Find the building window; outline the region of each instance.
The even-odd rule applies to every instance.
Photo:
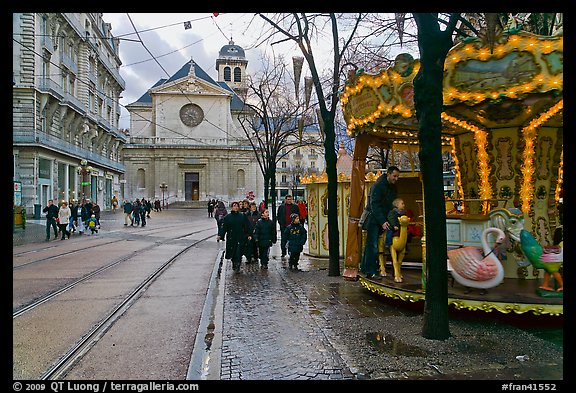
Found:
[[[75,94],[75,79],[73,75],[70,75],[68,79],[68,93],[74,96]]]
[[[40,128],[41,126],[41,131],[46,132],[47,132],[47,121],[46,117],[47,113],[46,112],[46,108],[42,111],[41,116],[41,121]]]
[[[287,163],[286,161],[282,161],[281,163],[281,167],[283,168],[287,168]]]
[[[39,161],[39,170],[38,174],[39,178],[44,179],[50,179],[51,177],[51,166],[52,162],[48,159],[40,158]]]
[[[237,172],[237,188],[242,189],[240,188],[245,188],[245,172],[243,169],[239,169]]]
[[[42,68],[42,80],[43,86],[47,85],[47,79],[51,78],[50,77],[50,60],[51,59],[43,57]]]
[[[68,85],[67,82],[67,74],[66,72],[62,70],[61,73],[61,82],[60,84],[64,92],[67,92]]]
[[[225,67],[224,70],[224,81],[231,81],[231,71],[230,67]]]
[[[241,69],[238,67],[236,67],[234,70],[234,82],[241,82],[241,74],[242,76]]]
[[[137,188],[144,188],[146,187],[145,176],[145,170],[141,168],[140,167],[137,171],[136,177],[137,181]]]
[[[315,162],[316,161],[311,161],[310,164],[311,168],[315,168],[316,167]]]
[[[283,183],[287,183],[287,175],[282,175],[281,178],[281,182]]]

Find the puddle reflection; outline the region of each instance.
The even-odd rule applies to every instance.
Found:
[[[371,346],[380,352],[387,353],[391,355],[411,357],[425,357],[429,354],[424,350],[418,347],[409,345],[404,343],[397,338],[391,335],[384,335],[379,332],[368,332],[366,335],[366,339]]]

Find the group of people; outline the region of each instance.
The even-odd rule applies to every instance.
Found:
[[[97,233],[100,228],[100,215],[101,211],[100,206],[96,203],[87,198],[84,202],[78,201],[69,203],[64,201],[58,207],[51,198],[43,209],[46,214],[46,241],[50,241],[50,233],[52,229],[56,240],[60,234],[61,240],[70,239],[72,233],[77,231],[80,236],[88,229],[92,235]]]
[[[124,214],[124,226],[137,226],[145,227],[147,223],[146,220],[151,218],[150,214],[153,208],[152,203],[144,198],[141,199],[137,198],[133,202],[127,199],[123,202],[122,206]]]
[[[223,201],[217,201],[213,210],[209,213],[209,217],[213,216],[217,222],[218,232],[217,241],[226,240],[225,259],[232,259],[232,267],[235,272],[239,272],[243,255],[246,259],[246,263],[256,263],[260,260],[261,268],[267,269],[270,256],[270,247],[277,242],[277,234],[276,225],[270,217],[270,212],[264,201],[258,205],[253,201],[245,200],[241,202],[234,201],[231,205],[231,211],[228,212]],[[307,232],[301,219],[300,210],[293,202],[291,195],[287,195],[284,202],[278,208],[276,218],[280,227],[282,259],[289,253],[289,270],[299,271],[298,266],[300,255],[307,240]]]
[[[89,231],[92,235],[97,234],[101,226],[100,222],[101,210],[100,206],[88,198],[83,201],[71,201],[70,203],[63,201],[60,206],[54,204],[54,200],[49,200],[47,206],[43,207],[43,212],[46,213],[46,241],[51,240],[51,231],[53,230],[55,240],[60,235],[62,240],[69,239],[72,233],[77,232],[81,235],[85,232]],[[122,208],[124,213],[125,225],[146,227],[146,218],[151,219],[150,213],[153,209],[157,211],[161,210],[160,204],[155,202],[154,207],[150,201],[143,198],[132,201],[126,199],[122,204]],[[112,209],[114,213],[118,205],[116,195],[112,199]]]

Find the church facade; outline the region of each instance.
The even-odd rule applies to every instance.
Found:
[[[137,198],[158,199],[164,203],[185,202],[199,206],[209,199],[219,199],[227,202],[244,199],[251,191],[257,198],[262,198],[263,179],[250,144],[239,122],[239,116],[245,113],[243,98],[246,90],[245,80],[247,63],[243,49],[231,42],[222,47],[216,62],[218,81],[214,81],[203,69],[192,60],[184,64],[182,68],[169,78],[160,80],[135,102],[126,106],[130,114],[130,139],[122,151],[125,170],[124,198],[133,200]]]

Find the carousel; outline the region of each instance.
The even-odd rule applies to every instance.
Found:
[[[442,143],[444,151],[451,154],[454,164],[454,191],[445,200],[446,217],[448,301],[451,307],[478,311],[559,316],[563,314],[563,243],[558,234],[562,227],[562,216],[558,208],[562,196],[563,144],[563,36],[539,36],[523,31],[505,31],[498,37],[492,51],[483,40],[475,38],[459,43],[450,50],[445,61]],[[366,171],[366,159],[370,147],[406,152],[407,157],[418,157],[418,128],[413,99],[413,80],[419,69],[419,61],[407,53],[397,55],[394,65],[374,75],[359,71],[350,74],[340,98],[348,133],[355,141],[347,197],[347,221],[345,225],[344,279],[359,281],[368,290],[381,295],[410,302],[424,301],[426,289],[426,243],[424,203],[420,174],[413,162],[409,171],[403,168],[397,184],[398,196],[404,199],[408,214],[401,219],[400,235],[395,237],[389,255],[385,255],[381,244],[379,257],[382,280],[371,280],[359,272],[365,234],[358,224],[371,186],[383,171]]]

